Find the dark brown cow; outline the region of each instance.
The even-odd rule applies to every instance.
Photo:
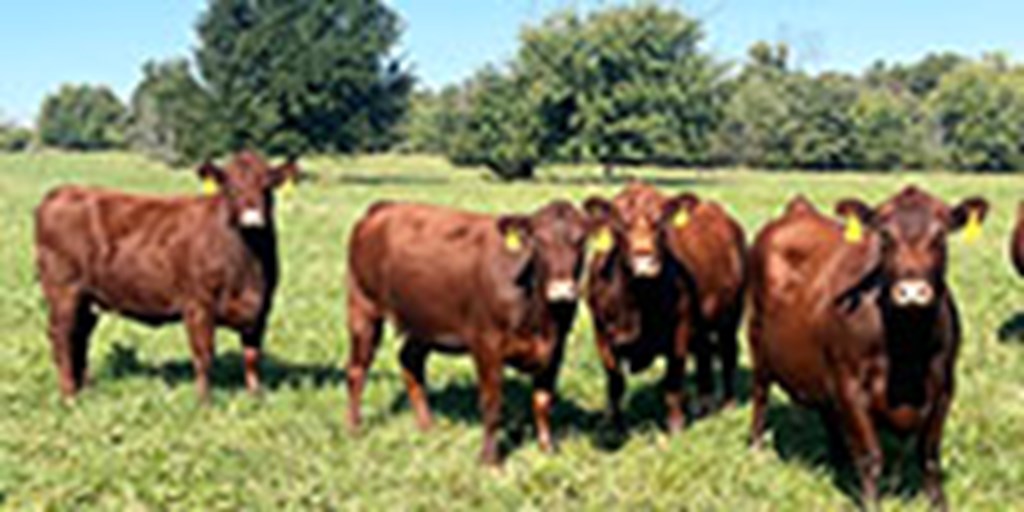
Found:
[[[668,362],[664,383],[668,413],[667,425],[671,431],[678,431],[685,425],[683,383],[687,355],[691,348],[698,354],[698,387],[704,403],[709,403],[713,389],[712,356],[718,347],[723,369],[726,401],[732,401],[736,358],[736,329],[742,311],[743,269],[743,236],[741,228],[715,203],[702,203],[691,193],[668,199],[650,185],[636,182],[629,185],[611,202],[599,197],[587,199],[586,208],[595,227],[595,253],[588,276],[588,301],[595,325],[595,338],[608,380],[608,405],[611,418],[621,428],[620,402],[625,389],[624,370],[639,371],[648,368],[657,356],[667,356]]]
[[[917,188],[910,187],[873,209],[856,200],[841,201],[836,210],[850,217],[847,227],[822,215],[803,199],[794,200],[783,217],[766,225],[751,250],[750,264],[753,311],[749,331],[754,367],[752,441],[759,445],[765,426],[765,414],[770,384],[779,383],[796,402],[815,408],[821,413],[835,455],[843,440],[862,481],[862,505],[872,505],[877,499],[877,483],[884,461],[876,425],[885,425],[900,435],[917,435],[917,451],[925,476],[925,489],[935,505],[946,506],[941,484],[940,447],[943,425],[952,399],[955,361],[960,340],[959,320],[953,296],[946,283],[946,236],[971,222],[982,222],[987,212],[987,202],[978,198],[968,199],[954,209]]]
[[[699,302],[695,336],[692,349],[695,355],[699,413],[714,409],[714,377],[713,368],[716,358],[721,366],[724,404],[727,408],[735,402],[735,371],[738,355],[737,331],[742,318],[744,299],[746,249],[744,232],[739,223],[729,216],[722,206],[714,202],[702,201],[693,208],[690,220],[675,230],[678,241],[679,259],[693,277]]]
[[[425,391],[425,364],[429,352],[470,352],[476,365],[485,432],[481,459],[490,465],[499,461],[496,433],[500,418],[502,367],[505,362],[533,375],[533,408],[541,448],[552,449],[549,417],[565,340],[574,316],[587,233],[584,216],[570,204],[559,200],[529,216],[513,215],[494,217],[426,205],[385,203],[374,205],[354,229],[350,243],[348,282],[348,322],[352,346],[347,372],[349,395],[349,423],[356,428],[360,422],[360,402],[367,374],[380,338],[383,319],[391,318],[406,337],[400,356],[404,379],[421,428],[427,429],[431,422]]]
[[[207,162],[198,171],[202,178],[215,180],[220,191],[212,197],[148,197],[95,188],[64,186],[51,191],[36,210],[36,246],[39,277],[49,309],[49,333],[62,393],[70,398],[87,383],[87,357],[89,338],[97,322],[99,310],[109,310],[151,325],[183,320],[188,331],[199,394],[205,400],[208,395],[208,376],[214,352],[214,327],[222,324],[239,331],[244,349],[246,384],[251,392],[259,389],[258,364],[265,329],[278,276],[278,267],[272,190],[298,172],[293,162],[272,169],[257,155],[247,152],[237,155],[224,169]]]
[[[1011,241],[1011,257],[1014,264],[1019,275],[1024,276],[1024,201],[1021,201],[1018,206],[1017,223]]]

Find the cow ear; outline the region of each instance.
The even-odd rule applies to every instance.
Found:
[[[202,182],[204,194],[209,195],[216,193],[219,188],[225,184],[226,180],[226,174],[224,170],[207,159],[197,170],[197,174]]]
[[[614,204],[603,197],[597,196],[593,196],[585,200],[583,207],[588,219],[588,226],[591,231],[603,226],[607,226],[615,221],[617,215]]]
[[[666,201],[662,209],[662,216],[663,222],[670,222],[672,227],[681,228],[688,224],[692,215],[693,210],[699,205],[700,199],[694,193],[686,192],[671,198]]]
[[[843,234],[846,241],[852,243],[860,243],[864,238],[864,225],[872,223],[875,217],[874,210],[861,200],[853,198],[848,198],[839,201],[835,207],[836,214],[844,219],[845,223],[844,233]]]
[[[949,230],[954,231],[964,229],[964,236],[969,241],[976,239],[981,233],[981,227],[988,213],[990,206],[987,200],[981,197],[971,197],[963,201],[951,211]]]
[[[865,203],[859,199],[853,198],[847,198],[836,203],[835,210],[836,215],[846,219],[854,217],[863,223],[870,224],[874,219],[875,215],[873,209]]]
[[[523,250],[533,233],[531,219],[523,215],[508,215],[497,218],[497,227],[502,237],[505,248],[511,252],[519,252]]]
[[[300,171],[299,170],[296,157],[291,156],[282,164],[269,170],[270,186],[273,188],[282,187],[292,187],[297,179]]]

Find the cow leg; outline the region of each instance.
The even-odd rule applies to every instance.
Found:
[[[212,366],[214,351],[214,335],[215,323],[209,308],[201,305],[193,305],[186,308],[184,319],[189,338],[196,380],[196,386],[199,397],[202,402],[209,402],[209,376]]]
[[[554,445],[550,421],[551,414],[556,396],[555,392],[557,384],[557,380],[564,352],[564,338],[560,338],[549,363],[541,372],[534,377],[533,382],[532,406],[539,444],[543,451],[549,453],[554,452]]]
[[[500,418],[502,395],[502,362],[500,356],[484,347],[482,353],[478,353],[475,358],[479,382],[478,386],[480,406],[484,425],[484,437],[480,460],[487,465],[498,465],[500,461],[497,436],[500,425]]]
[[[68,287],[48,287],[45,292],[49,308],[48,335],[50,339],[53,358],[58,374],[58,382],[61,393],[66,399],[73,398],[79,389],[76,377],[74,359],[75,351],[73,347],[79,310],[80,296],[76,289]]]
[[[400,352],[399,358],[403,368],[402,375],[407,388],[409,400],[415,411],[418,425],[421,430],[427,430],[432,426],[432,421],[426,393],[425,367],[429,353],[429,349],[426,344],[414,339],[407,339]]]
[[[847,446],[860,479],[862,488],[861,503],[862,507],[875,507],[878,501],[878,482],[883,468],[883,458],[879,437],[868,410],[869,399],[857,380],[850,375],[840,375],[838,414],[841,419]]]
[[[89,383],[88,365],[88,353],[90,337],[98,322],[98,316],[92,312],[90,303],[82,299],[79,303],[71,336],[72,366],[72,371],[76,389],[81,389]]]
[[[381,337],[383,322],[383,316],[378,309],[363,293],[355,283],[350,280],[348,287],[348,311],[347,320],[351,346],[346,373],[349,400],[348,423],[351,429],[357,429],[361,422],[361,398],[365,385],[368,370],[373,361],[375,353]]]
[[[717,336],[718,350],[721,360],[721,366],[723,390],[723,402],[722,407],[728,409],[734,407],[736,402],[735,384],[738,359],[737,321],[730,321],[726,326],[718,330]]]
[[[607,415],[613,426],[620,431],[624,429],[624,423],[621,411],[621,403],[625,390],[625,377],[620,367],[619,362],[612,349],[607,336],[597,333],[597,348],[606,374],[607,390]]]
[[[696,415],[702,416],[712,411],[714,407],[714,385],[713,356],[714,349],[709,332],[702,328],[697,332],[693,342],[693,349],[696,359],[697,408]]]
[[[684,409],[685,405],[685,393],[683,389],[685,369],[685,361],[675,357],[669,357],[667,368],[663,383],[667,412],[666,423],[669,433],[674,434],[681,432],[685,428],[686,422]]]
[[[759,349],[762,345],[759,317],[755,316],[748,326],[748,340],[752,363],[753,374],[751,395],[752,407],[751,425],[749,443],[754,450],[762,447],[766,423],[766,415],[771,388],[772,379],[766,363],[761,357]]]
[[[688,347],[692,334],[691,328],[685,321],[681,321],[674,334],[674,342],[672,352],[669,354],[667,368],[663,384],[667,411],[667,426],[670,433],[678,433],[685,427],[686,419],[684,410],[686,401],[684,382]]]
[[[244,331],[241,335],[241,339],[243,347],[244,369],[246,387],[249,393],[255,395],[259,393],[261,387],[260,378],[260,370],[259,368],[262,355],[262,349],[265,327],[262,321],[259,326],[251,330]]]
[[[952,394],[951,388],[939,392],[934,410],[927,420],[923,431],[918,438],[918,454],[924,477],[924,489],[933,507],[939,510],[946,510],[948,506],[942,484],[941,445],[944,423],[949,410]]]

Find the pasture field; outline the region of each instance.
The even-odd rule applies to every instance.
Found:
[[[257,400],[244,392],[239,343],[229,331],[220,331],[212,406],[197,406],[185,330],[178,324],[155,330],[107,315],[94,335],[90,358],[94,384],[71,406],[60,401],[45,331],[45,309],[34,277],[31,212],[46,190],[61,183],[92,183],[149,193],[197,193],[200,184],[191,172],[172,172],[133,154],[32,154],[0,158],[0,509],[219,510],[251,509],[442,510],[836,510],[851,509],[851,475],[826,464],[825,440],[816,416],[791,406],[778,390],[773,396],[766,449],[755,453],[747,448],[749,372],[744,342],[740,407],[694,422],[682,435],[668,439],[661,431],[660,366],[630,379],[625,405],[630,434],[616,437],[603,421],[604,381],[584,309],[568,345],[554,422],[561,449],[557,456],[541,454],[533,438],[527,381],[506,370],[503,445],[508,457],[502,472],[481,469],[476,461],[482,433],[476,406],[475,377],[469,358],[432,357],[427,374],[436,426],[429,434],[417,431],[398,372],[397,340],[388,332],[366,388],[364,430],[353,437],[344,427],[344,263],[348,231],[370,202],[382,198],[420,200],[491,212],[528,211],[555,197],[581,201],[593,193],[612,194],[622,184],[603,182],[596,167],[547,169],[535,183],[501,184],[475,171],[451,171],[441,159],[390,156],[304,161],[312,177],[278,205],[283,278],[266,345],[265,394]],[[952,237],[950,278],[961,307],[965,336],[958,368],[958,389],[944,444],[947,492],[954,510],[1023,510],[1024,500],[1024,283],[1010,271],[1006,242],[1018,199],[1024,198],[1024,178],[942,174],[814,174],[636,169],[628,173],[653,180],[669,192],[688,190],[723,202],[743,222],[749,237],[793,195],[802,192],[828,211],[836,199],[852,194],[877,202],[907,183],[919,183],[951,202],[970,194],[984,194],[994,206],[981,241],[971,244]],[[894,471],[887,465],[885,509],[922,510],[927,506],[923,495],[914,495],[915,471]]]

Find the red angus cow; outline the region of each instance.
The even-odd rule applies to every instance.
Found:
[[[674,433],[685,427],[685,401],[683,384],[696,307],[692,280],[673,255],[665,232],[675,213],[681,209],[691,209],[696,201],[690,196],[668,199],[649,184],[631,183],[611,201],[598,197],[590,197],[584,206],[596,230],[594,252],[588,271],[587,301],[592,315],[598,352],[606,372],[609,416],[617,427],[622,428],[620,405],[625,389],[625,372],[646,370],[658,356],[665,356],[667,363],[663,386],[667,411],[667,428]]]
[[[98,311],[107,310],[153,325],[183,320],[189,337],[200,398],[208,397],[208,376],[214,352],[214,326],[229,326],[241,334],[244,351],[246,383],[251,392],[259,389],[258,365],[264,332],[278,278],[278,266],[272,190],[298,171],[292,162],[273,169],[254,153],[242,152],[223,169],[207,162],[197,171],[201,177],[217,181],[220,192],[212,197],[148,197],[89,187],[64,186],[51,191],[37,208],[35,239],[39,277],[49,309],[49,333],[62,393],[69,397],[77,393],[87,381],[87,355],[90,336],[98,320]]]
[[[882,470],[883,457],[876,424],[886,425],[901,435],[917,435],[917,451],[925,476],[925,490],[937,506],[946,506],[941,484],[940,447],[943,425],[953,396],[954,368],[961,334],[954,298],[946,283],[946,235],[968,224],[969,219],[983,220],[989,206],[982,198],[968,199],[954,209],[917,188],[909,187],[874,209],[856,200],[841,201],[836,210],[852,219],[845,235],[843,225],[822,215],[803,199],[794,200],[782,217],[768,224],[759,235],[750,254],[752,313],[748,330],[754,366],[752,441],[759,444],[765,425],[765,414],[770,384],[779,383],[796,402],[815,408],[822,416],[834,448],[844,442],[861,477],[863,505],[872,505],[877,499],[877,482]]]
[[[714,376],[713,367],[716,359],[721,367],[724,405],[733,406],[735,399],[735,372],[738,356],[737,332],[742,316],[744,303],[746,244],[743,229],[717,202],[701,201],[691,210],[691,218],[675,231],[679,252],[677,256],[693,277],[698,299],[698,314],[692,349],[695,354],[699,412],[714,410]]]
[[[507,363],[533,375],[533,408],[540,444],[545,451],[552,448],[549,417],[566,336],[574,318],[587,229],[583,215],[569,203],[557,201],[529,216],[511,215],[495,217],[418,204],[381,203],[373,206],[355,228],[350,241],[348,268],[348,324],[352,346],[347,370],[350,424],[356,428],[361,420],[360,403],[366,377],[378,344],[384,319],[389,317],[407,337],[399,355],[409,396],[421,428],[428,428],[431,422],[425,388],[425,365],[429,352],[469,352],[476,364],[485,431],[482,460],[491,464],[499,462],[496,433],[500,419],[502,366]]]

